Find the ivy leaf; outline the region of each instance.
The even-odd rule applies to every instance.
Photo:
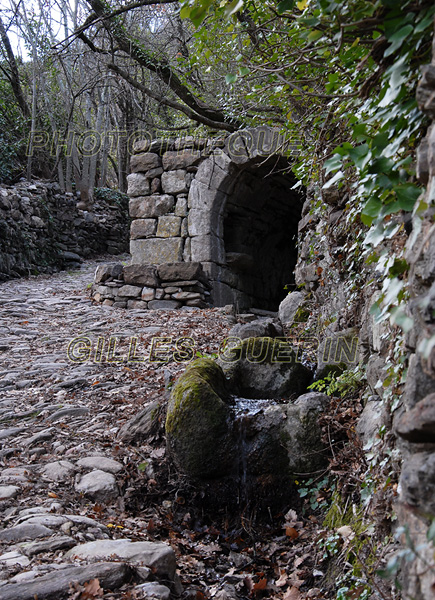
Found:
[[[295,0],[283,0],[278,4],[277,11],[280,15],[284,13],[284,12],[288,10],[289,11],[293,9],[294,8]]]
[[[379,199],[375,197],[371,197],[367,202],[363,208],[361,217],[368,217],[370,218],[362,221],[370,226],[373,221],[373,219],[377,217],[380,213],[382,209],[383,205]]]
[[[326,183],[324,185],[322,188],[323,189],[328,189],[332,186],[338,181],[344,177],[344,175],[343,171],[339,170],[335,175],[335,176]]]
[[[393,168],[395,164],[394,161],[389,158],[385,157],[379,157],[381,158],[373,159],[368,169],[368,173],[372,174],[379,173],[390,173]]]
[[[225,9],[224,12],[225,17],[229,17],[243,8],[244,3],[243,0],[234,0],[228,4]]]
[[[406,271],[408,270],[409,266],[406,260],[404,259],[395,259],[393,264],[390,268],[389,270],[389,274],[394,277],[402,274]]]
[[[361,170],[364,168],[371,156],[371,153],[367,142],[349,150],[349,155],[355,164],[357,168]]]
[[[417,200],[421,193],[421,189],[414,184],[408,183],[396,187],[395,190],[399,205],[402,210],[408,211],[412,211]]]
[[[434,519],[431,524],[427,532],[427,540],[433,542],[435,539],[435,519]]]
[[[390,312],[391,318],[392,323],[397,325],[406,333],[412,330],[414,326],[414,322],[412,318],[407,315],[405,311],[402,307],[393,307]]]
[[[185,5],[181,8],[180,13],[180,18],[182,19],[186,19],[190,18],[191,8],[189,5]]]
[[[194,23],[195,27],[199,27],[199,26],[203,21],[204,20],[208,10],[208,5],[201,5],[203,6],[195,7],[190,10],[189,18]]]
[[[394,33],[388,38],[391,44],[384,53],[384,57],[388,57],[401,47],[405,39],[407,39],[414,29],[412,25],[408,24],[403,27],[399,30]]]
[[[333,171],[334,171],[342,167],[342,157],[338,154],[334,154],[333,156],[328,159],[324,162],[325,173],[326,175]]]
[[[365,244],[374,246],[374,248],[386,238],[384,228],[382,223],[379,223],[369,231],[365,238]],[[373,220],[373,217],[366,217],[371,222],[367,222],[362,219],[364,223],[370,225]],[[376,261],[372,261],[377,263],[378,257],[376,253]]]

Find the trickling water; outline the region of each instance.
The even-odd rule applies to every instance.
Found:
[[[235,415],[234,422],[234,429],[236,436],[236,441],[238,452],[237,466],[238,470],[237,476],[239,484],[238,495],[239,504],[244,506],[250,499],[250,486],[248,474],[248,458],[251,447],[252,441],[249,440],[250,436],[249,432],[252,426],[253,417],[271,405],[276,404],[275,400],[267,399],[251,399],[235,397],[233,407]]]
[[[240,398],[236,397],[233,402],[235,402],[234,407],[236,419],[243,415],[249,416],[253,416],[257,414],[262,410],[268,407],[268,406],[276,404],[276,401],[269,399],[254,399]]]

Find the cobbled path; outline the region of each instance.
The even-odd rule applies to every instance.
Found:
[[[103,597],[99,585],[105,589],[104,598],[169,597],[168,587],[177,592],[176,578],[167,545],[157,544],[152,560],[143,554],[152,548],[141,547],[142,555],[134,559],[124,550],[114,551],[113,540],[150,543],[150,526],[145,515],[132,515],[125,512],[126,498],[142,480],[145,490],[148,482],[154,483],[153,463],[164,457],[165,447],[153,448],[145,443],[130,446],[118,437],[121,427],[148,402],[164,399],[165,381],[186,367],[172,359],[173,345],[180,336],[194,338],[195,353],[216,353],[230,326],[228,318],[222,310],[130,311],[93,304],[88,291],[98,262],[87,262],[81,270],[0,283],[0,599],[25,599]],[[77,546],[90,543],[99,544],[100,551],[79,560]],[[170,338],[165,347],[149,358],[156,337]],[[147,471],[138,479],[137,465],[147,464]],[[126,560],[107,567],[117,553]],[[124,569],[136,563],[135,579]]]

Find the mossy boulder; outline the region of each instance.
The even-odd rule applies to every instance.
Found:
[[[231,411],[229,394],[225,377],[221,369],[213,360],[204,358],[193,361],[176,383],[170,395],[166,421],[166,432],[168,449],[178,469],[193,479],[212,479],[226,474],[231,470],[232,456],[231,426],[230,421]]]
[[[311,371],[300,362],[297,352],[285,338],[260,337],[245,339],[237,345],[221,354],[219,363],[228,379],[231,390],[242,397],[257,399],[264,398],[287,398],[293,395],[299,395],[305,392],[312,377]]]

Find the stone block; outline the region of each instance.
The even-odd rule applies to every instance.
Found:
[[[170,310],[179,308],[181,305],[181,303],[177,301],[171,300],[154,300],[148,303],[148,308],[151,310]]]
[[[174,200],[173,196],[164,194],[162,195],[154,195],[146,197],[139,197],[130,200],[129,205],[130,216],[133,218],[156,218],[170,212],[174,206]]]
[[[116,264],[110,263],[106,264],[97,266],[94,276],[94,282],[97,283],[108,281],[119,278],[122,274],[123,270],[123,264],[114,263]]]
[[[132,264],[124,268],[124,279],[126,284],[142,286],[153,287],[157,287],[159,282],[157,276],[157,272],[155,267],[151,265],[143,264]]]
[[[157,237],[168,238],[173,237],[177,237],[180,235],[181,223],[181,218],[176,216],[162,216],[158,218]]]
[[[234,183],[234,177],[235,165],[231,163],[231,161],[229,157],[222,153],[219,155],[213,155],[208,159],[201,163],[196,174],[195,181],[202,184],[208,189],[213,191],[220,190],[229,193]]]
[[[192,261],[191,260],[191,239],[186,237],[185,242],[183,254],[183,261],[188,262]]]
[[[161,179],[162,187],[163,191],[167,194],[175,194],[184,193],[188,191],[188,187],[186,181],[186,170],[176,170],[174,171],[168,171],[163,174]]]
[[[157,227],[156,219],[137,219],[133,221],[132,220],[130,234],[131,239],[141,239],[151,237],[155,235]]]
[[[200,235],[191,238],[191,257],[192,261],[200,262],[204,261],[209,262],[225,263],[225,254],[222,239],[213,235]]]
[[[147,153],[132,155],[130,162],[130,168],[132,173],[145,173],[150,170],[161,167],[162,163],[160,156],[157,154],[149,152],[145,152]]]
[[[182,217],[186,217],[188,213],[188,207],[187,198],[185,197],[179,197],[177,200],[174,214],[177,216]]]
[[[128,300],[127,303],[127,308],[130,309],[135,309],[144,310],[148,308],[147,302],[140,300]]]
[[[161,181],[159,177],[155,177],[157,178],[152,179],[151,184],[151,192],[152,194],[156,194],[161,192]]]
[[[148,302],[154,300],[155,296],[155,288],[151,287],[147,287],[145,286],[142,291],[141,297],[143,301]]]
[[[159,265],[165,263],[172,263],[181,261],[183,250],[183,240],[180,238],[162,238],[158,239],[136,240],[130,240],[130,252],[132,256],[132,263],[145,265],[149,264],[154,265]]]
[[[145,173],[146,177],[150,179],[153,179],[160,176],[163,172],[163,168],[161,167],[157,167],[159,168],[155,168],[151,169]]]
[[[205,276],[201,264],[197,262],[177,262],[172,264],[162,264],[158,266],[157,272],[161,280],[165,282],[184,282],[193,280],[198,281],[204,280]]]
[[[127,176],[128,188],[127,192],[130,197],[137,197],[144,196],[150,193],[150,186],[149,181],[144,174],[140,173],[133,173]]]
[[[176,300],[183,301],[199,299],[203,298],[201,297],[203,296],[199,293],[183,291],[178,292],[172,293],[172,298]]]
[[[118,296],[123,297],[137,297],[141,295],[141,291],[142,291],[140,287],[132,285],[125,285],[118,289]]]
[[[172,151],[166,152],[163,156],[163,168],[167,171],[172,170],[185,169],[190,166],[195,165],[200,161],[201,157],[199,151],[189,150],[179,151]]]
[[[183,218],[182,220],[181,227],[181,237],[186,238],[189,236],[188,227],[188,220],[187,218]]]
[[[279,318],[281,322],[285,325],[290,325],[294,322],[294,318],[300,306],[302,306],[305,300],[305,294],[302,292],[296,291],[287,295],[284,300],[280,303],[279,310]]]

